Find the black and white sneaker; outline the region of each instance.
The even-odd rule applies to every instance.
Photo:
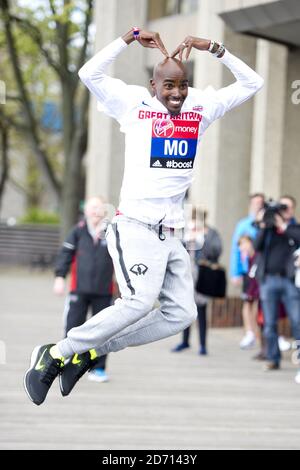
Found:
[[[55,359],[51,356],[49,351],[54,344],[46,344],[48,345],[38,346],[32,351],[30,367],[25,374],[24,379],[24,387],[27,394],[31,401],[37,405],[39,405],[43,403],[54,380],[61,372],[64,362],[60,359]]]
[[[82,376],[93,367],[95,366],[99,358],[94,352],[94,350],[81,354],[74,354],[67,364],[66,363],[59,378],[60,388],[62,395],[65,396],[69,395],[75,385]]]

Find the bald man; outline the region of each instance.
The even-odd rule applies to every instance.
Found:
[[[99,356],[131,346],[143,345],[178,333],[190,325],[197,316],[189,256],[182,244],[184,221],[183,205],[186,193],[193,179],[193,168],[198,145],[204,132],[211,123],[255,94],[263,86],[263,80],[245,64],[227,51],[223,45],[211,40],[187,36],[172,53],[168,53],[158,33],[133,28],[128,33],[112,42],[83,66],[79,73],[81,79],[98,101],[98,109],[120,122],[120,131],[125,133],[125,168],[118,210],[107,232],[108,249],[112,257],[121,296],[114,304],[89,320],[83,325],[68,332],[67,338],[57,343],[36,347],[32,354],[30,367],[25,376],[25,388],[30,399],[38,405],[43,402],[54,379],[59,374],[62,395],[68,395],[80,377],[91,368]],[[155,69],[151,83],[151,94],[146,88],[127,84],[118,79],[109,77],[106,72],[109,65],[124,51],[133,45],[159,49],[165,58]],[[236,80],[232,85],[215,92],[208,93],[189,87],[186,67],[181,61],[188,58],[192,48],[208,53],[231,70]],[[152,308],[158,298],[160,308]]]

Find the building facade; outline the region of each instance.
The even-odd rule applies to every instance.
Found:
[[[209,215],[209,223],[217,227],[222,235],[225,248],[223,261],[228,265],[231,239],[236,221],[247,214],[248,194],[258,191],[276,199],[283,193],[292,194],[300,202],[300,156],[300,2],[293,0],[112,0],[96,2],[95,20],[97,29],[95,51],[99,49],[135,25],[159,32],[168,50],[172,50],[188,35],[202,37],[222,41],[228,49],[256,70],[265,80],[265,86],[255,97],[228,114],[209,128],[200,146],[196,164],[195,179],[189,195],[189,202],[207,208]],[[93,99],[90,112],[90,136],[87,160],[87,195],[103,193],[113,205],[117,206],[124,162],[123,151],[123,137],[114,121],[98,112]],[[133,43],[112,66],[110,73],[128,83],[145,85],[149,80],[153,66],[161,59],[161,54],[155,50],[145,49]],[[198,51],[192,51],[190,67],[193,72],[193,86],[202,89],[212,85],[216,90],[235,81],[232,74],[210,54]]]

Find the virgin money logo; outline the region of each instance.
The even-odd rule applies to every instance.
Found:
[[[175,127],[173,122],[170,120],[160,119],[156,119],[153,123],[153,132],[156,137],[159,137],[168,138],[172,137],[175,131]]]

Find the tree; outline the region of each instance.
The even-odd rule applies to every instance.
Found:
[[[0,122],[0,131],[1,151],[0,149],[1,154],[0,161],[1,165],[0,166],[0,213],[1,211],[1,206],[2,196],[4,192],[5,186],[8,179],[9,173],[9,161],[8,157],[9,139],[9,134],[7,126],[4,123]]]
[[[87,59],[87,55],[89,43],[89,31],[92,17],[93,5],[93,0],[79,0],[75,2],[70,0],[50,0],[44,1],[37,5],[35,9],[12,6],[10,0],[0,0],[1,19],[3,24],[6,47],[14,77],[18,94],[16,114],[23,116],[23,122],[18,124],[20,129],[26,137],[31,146],[41,170],[49,182],[52,188],[61,200],[62,234],[63,237],[77,219],[79,200],[78,190],[81,186],[82,174],[82,160],[87,144],[87,115],[89,99],[88,91],[79,85],[78,71]],[[38,104],[33,102],[32,84],[26,78],[26,70],[21,52],[22,48],[18,38],[20,34],[27,39],[36,50],[37,58],[34,64],[29,64],[33,74],[35,68],[47,67],[47,71],[55,76],[59,85],[59,99],[63,124],[62,141],[64,160],[63,177],[59,178],[52,161],[41,130],[38,114]],[[0,111],[0,115],[3,121],[15,122],[14,116],[6,115]]]

